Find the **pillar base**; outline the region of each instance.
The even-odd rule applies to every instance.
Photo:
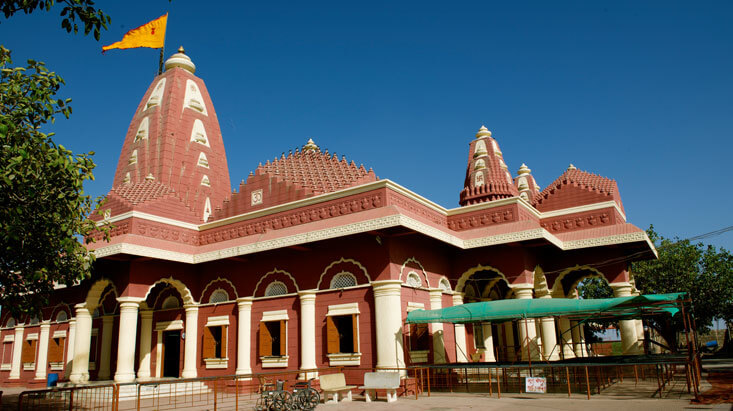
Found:
[[[197,373],[196,371],[184,370],[181,375],[183,379],[184,378],[195,378],[197,377]]]
[[[310,379],[317,379],[319,375],[318,372],[312,371],[301,371],[298,375],[298,380],[301,380],[306,381]]]
[[[131,373],[127,374],[116,374],[114,377],[114,381],[117,383],[125,383],[134,382],[135,380],[135,375],[134,373]]]
[[[76,375],[72,373],[69,378],[69,382],[76,384],[81,384],[85,383],[89,381],[89,375],[87,374]]]

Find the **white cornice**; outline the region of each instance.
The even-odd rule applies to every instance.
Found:
[[[151,214],[132,210],[97,222],[97,226],[101,226],[107,223],[113,223],[131,218],[135,218],[157,222],[173,226],[192,230],[199,231],[201,226],[196,224],[183,222],[178,220],[158,216]]]
[[[165,224],[195,231],[202,231],[256,218],[274,214],[363,193],[379,189],[386,188],[403,195],[435,212],[447,217],[515,204],[521,207],[536,218],[541,219],[613,207],[618,211],[626,222],[626,217],[624,213],[615,201],[609,201],[545,212],[540,212],[525,200],[519,197],[514,197],[449,209],[443,207],[388,179],[383,179],[333,192],[290,202],[202,224],[189,223],[138,211],[129,211],[98,222],[98,226],[108,223],[113,223],[131,218],[136,218]]]
[[[190,254],[126,243],[117,244],[99,248],[93,252],[97,258],[115,254],[128,254],[193,264],[250,254],[323,240],[336,238],[398,226],[404,227],[462,249],[468,249],[538,239],[543,239],[563,250],[567,250],[643,241],[648,243],[652,251],[656,254],[656,250],[644,232],[640,232],[570,241],[563,241],[542,228],[538,228],[468,239],[464,239],[443,230],[404,215],[392,215],[283,237],[196,254]]]
[[[548,211],[540,213],[540,218],[550,218],[565,215],[585,212],[592,211],[600,209],[609,208],[613,207],[621,215],[625,223],[626,219],[626,215],[621,209],[615,201],[605,201],[581,206],[566,208],[558,210]]]
[[[125,243],[121,243],[99,248],[93,251],[96,258],[99,258],[111,255],[120,254],[127,254],[173,261],[187,263],[194,263],[195,254],[189,254],[165,250],[157,248]]]

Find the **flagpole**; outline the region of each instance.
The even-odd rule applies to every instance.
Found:
[[[164,42],[163,46],[160,50],[159,63],[158,71],[158,75],[161,75],[163,70],[164,60],[165,41],[167,37],[167,17],[166,18],[166,29],[164,33]],[[165,16],[168,16],[169,12],[167,12]]]

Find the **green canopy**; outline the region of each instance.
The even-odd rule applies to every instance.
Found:
[[[535,318],[556,316],[583,317],[609,316],[616,317],[638,317],[642,313],[653,313],[666,312],[673,315],[677,313],[679,304],[685,293],[673,293],[669,294],[657,294],[601,299],[578,299],[556,298],[526,299],[513,299],[470,303],[434,310],[416,310],[408,313],[406,323],[449,323],[500,322],[522,318]]]

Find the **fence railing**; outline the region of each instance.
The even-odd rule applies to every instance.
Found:
[[[18,398],[18,410],[82,410],[116,411],[118,408],[119,390],[120,386],[116,384],[107,384],[105,385],[93,385],[29,391],[22,392]]]
[[[525,377],[543,377],[546,382],[547,392],[571,396],[581,394],[590,399],[592,394],[599,394],[609,386],[626,381],[643,388],[640,392],[647,397],[660,397],[674,386],[685,388],[689,394],[696,385],[695,371],[685,360],[635,364],[595,363],[540,363],[524,364],[478,363],[438,364],[379,370],[400,372],[403,376],[398,395],[418,398],[420,393],[430,396],[432,392],[478,392],[501,398],[502,393],[524,393]],[[165,379],[126,384],[90,385],[21,392],[18,399],[18,410],[105,410],[116,411],[139,410],[165,410],[183,408],[222,410],[252,409],[257,405],[264,383],[284,380],[286,391],[297,381],[323,374],[343,372],[347,385],[362,385],[365,372],[376,371],[373,368],[331,367],[322,369],[282,371],[244,375],[234,375],[185,379]],[[312,388],[320,389],[317,379]]]

